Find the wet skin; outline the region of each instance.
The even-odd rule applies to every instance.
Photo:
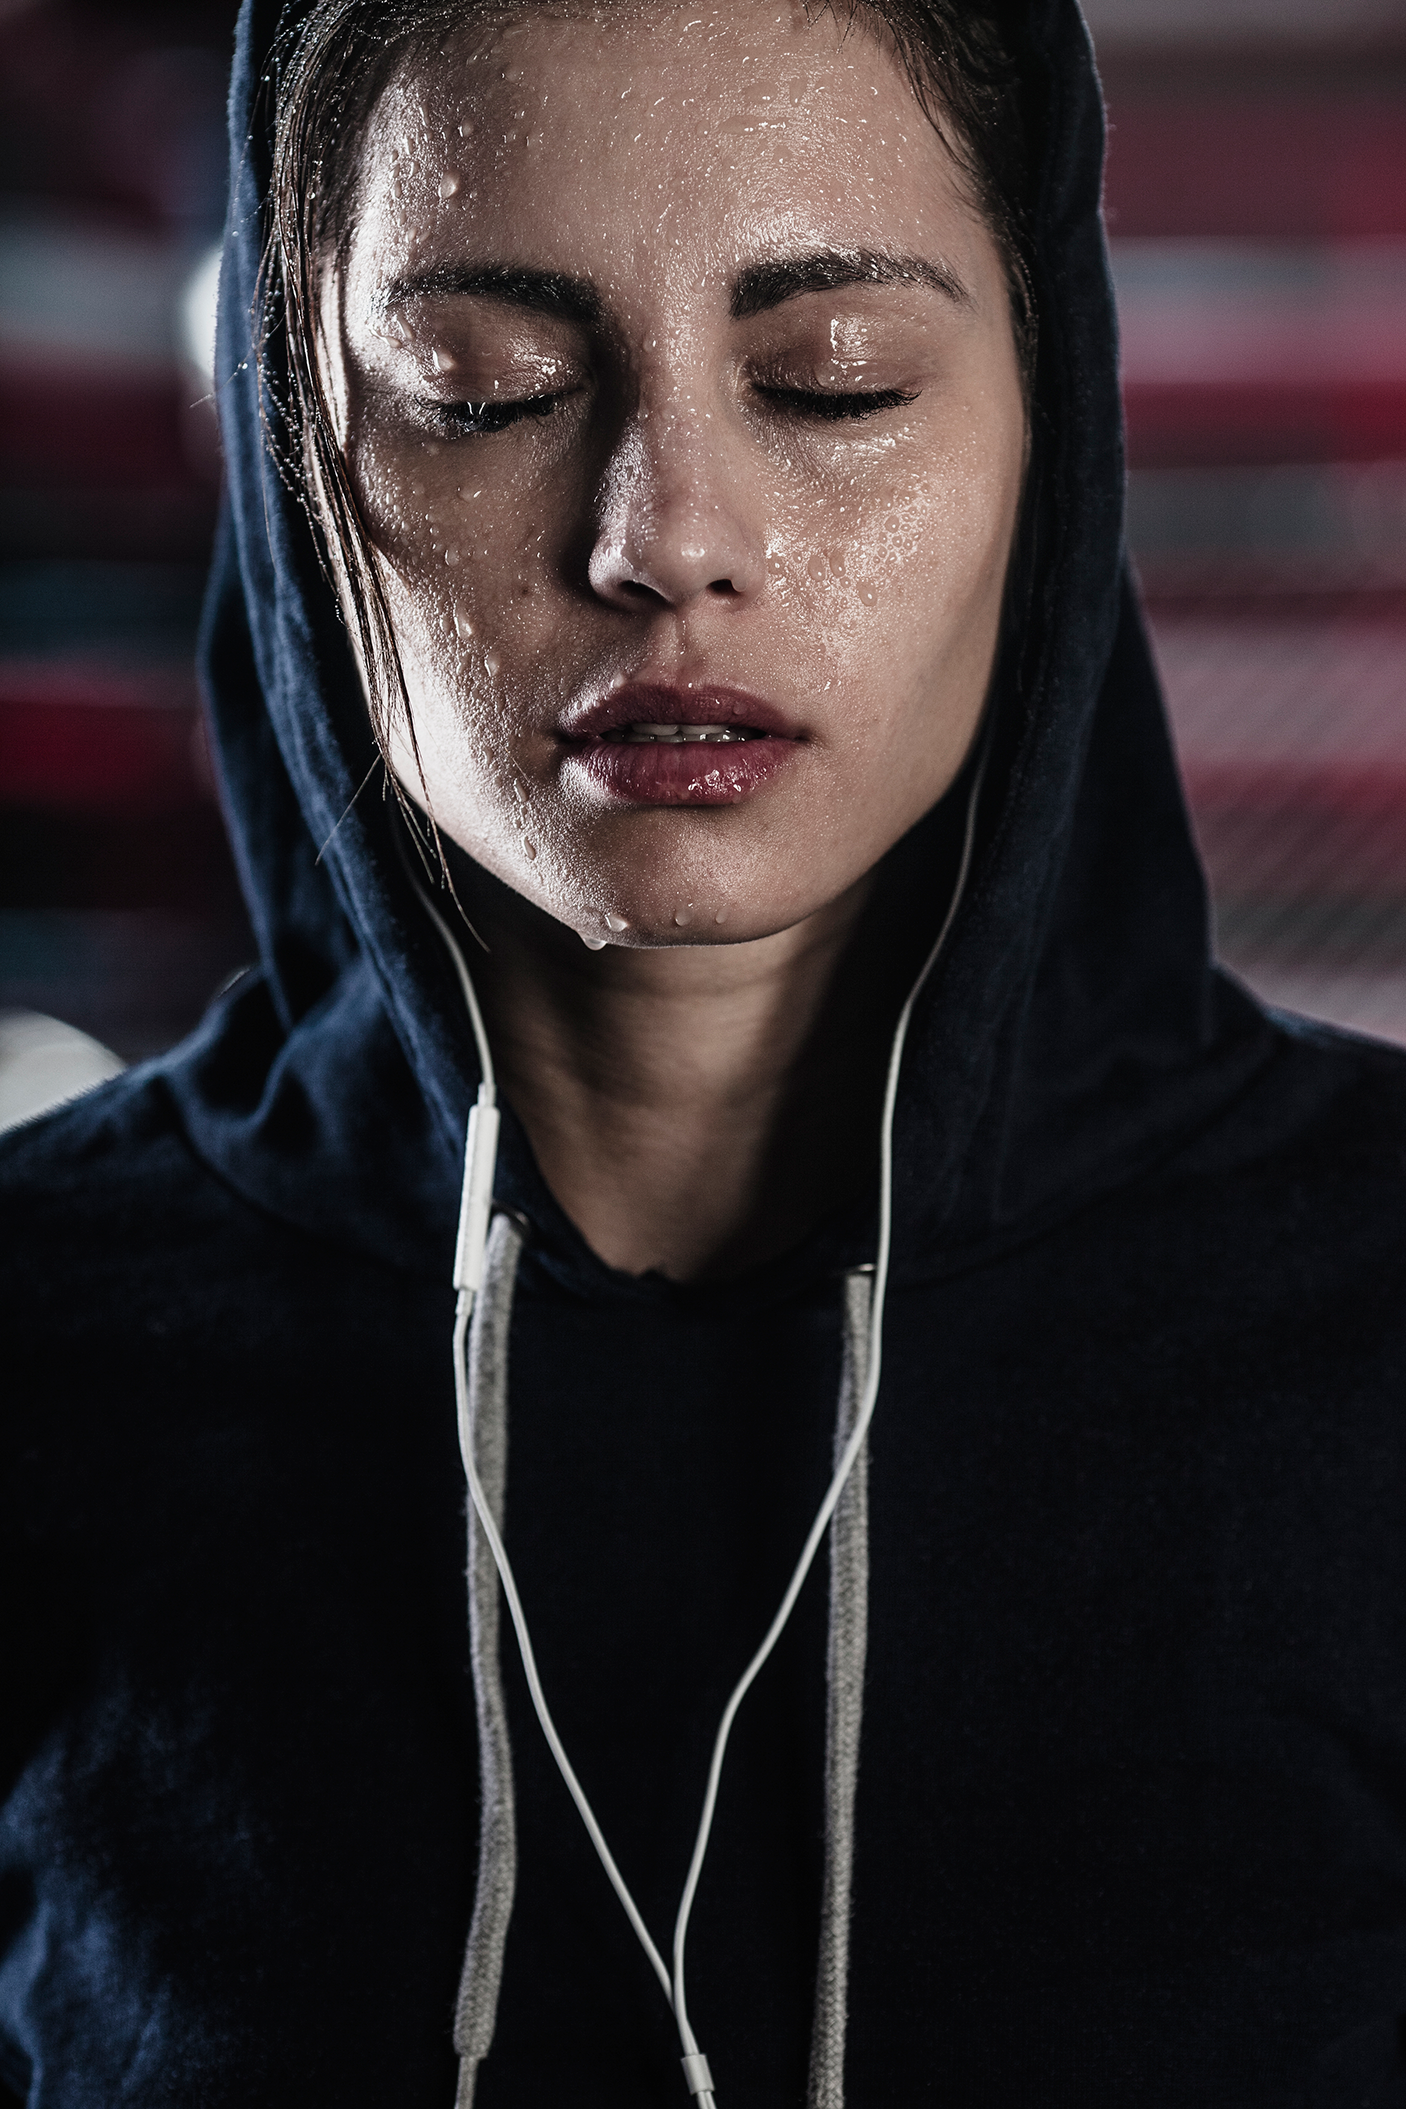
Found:
[[[630,5],[467,28],[404,65],[372,113],[345,269],[324,273],[324,358],[353,484],[380,560],[413,708],[418,760],[402,730],[392,750],[401,783],[508,893],[479,902],[494,952],[478,966],[501,1067],[553,1189],[599,1251],[619,1265],[697,1274],[787,1242],[822,1206],[800,1142],[853,1055],[816,1029],[876,863],[949,787],[970,745],[989,683],[1025,456],[1026,417],[1000,253],[895,61],[873,35],[742,0],[702,11]],[[710,741],[655,744],[631,727],[706,723]]]
[[[591,20],[530,15],[497,34],[464,32],[395,82],[371,124],[348,271],[327,298],[351,466],[384,568],[409,681],[425,785],[403,743],[398,767],[452,838],[502,879],[574,928],[628,943],[749,937],[784,928],[845,892],[944,791],[968,747],[988,682],[1025,448],[1022,401],[1001,259],[896,65],[872,38],[746,4],[707,11],[609,9]],[[660,803],[625,802],[597,779],[572,732],[621,679],[683,690],[642,704],[648,722],[686,722],[688,688],[737,690],[768,702],[793,741],[789,760],[755,791],[719,801],[708,748]]]

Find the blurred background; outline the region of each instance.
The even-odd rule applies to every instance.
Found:
[[[1201,843],[1211,872],[1221,956],[1270,1000],[1406,1042],[1406,0],[1092,0],[1089,8],[1112,115],[1108,210],[1123,323],[1133,532]],[[222,104],[234,0],[0,0],[0,1122],[177,1039],[251,950],[200,736],[191,653],[220,480],[208,375],[214,266],[223,192]]]
[[[0,0],[0,1123],[73,1082],[85,1049],[32,1012],[82,1030],[127,1062],[160,1050],[189,1029],[220,982],[252,953],[201,739],[191,655],[219,490],[218,451],[204,365],[211,353],[200,279],[221,224],[224,188],[223,101],[235,6],[223,0]]]

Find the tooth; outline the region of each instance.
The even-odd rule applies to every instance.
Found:
[[[717,724],[699,725],[670,725],[647,722],[633,722],[613,727],[603,735],[606,739],[634,744],[727,743],[741,742],[753,736],[749,729]]]

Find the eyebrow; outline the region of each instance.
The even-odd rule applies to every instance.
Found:
[[[382,293],[382,307],[390,312],[421,299],[440,299],[455,296],[477,297],[587,325],[600,321],[603,307],[595,285],[588,279],[526,267],[485,264],[447,264],[394,280]]]
[[[731,297],[731,317],[740,320],[765,312],[803,294],[871,284],[917,283],[937,291],[960,306],[970,305],[970,293],[948,268],[918,257],[862,250],[846,251],[819,251],[799,257],[767,260],[745,268],[734,280]]]
[[[772,258],[743,268],[732,283],[729,312],[734,320],[748,319],[802,295],[864,285],[921,284],[963,307],[971,302],[968,290],[948,268],[919,257],[864,250],[821,250],[797,257]],[[418,300],[466,296],[489,300],[589,326],[599,325],[604,312],[600,294],[591,279],[524,266],[467,263],[444,264],[394,280],[382,294],[382,306],[388,313]]]

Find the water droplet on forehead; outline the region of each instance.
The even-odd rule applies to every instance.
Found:
[[[460,187],[460,177],[452,172],[447,172],[440,177],[438,188],[438,194],[441,200],[447,200],[455,195]]]
[[[490,678],[495,677],[500,670],[501,662],[499,654],[495,651],[490,650],[484,654],[484,670]]]
[[[628,922],[623,918],[612,912],[607,911],[604,918],[607,928],[613,933],[621,933],[629,928]]]

